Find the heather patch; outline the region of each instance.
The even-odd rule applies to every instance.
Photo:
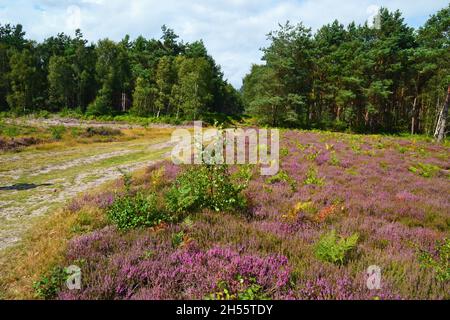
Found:
[[[171,243],[156,236],[139,234],[120,235],[114,229],[108,228],[74,240],[69,246],[68,255],[69,260],[82,258],[85,262],[83,277],[86,284],[81,291],[72,291],[64,289],[57,295],[61,299],[202,299],[211,294],[222,290],[225,282],[231,292],[241,293],[243,285],[253,286],[258,293],[273,297],[282,297],[285,293],[289,282],[290,270],[287,259],[277,255],[265,256],[251,255],[220,247],[203,250],[193,244],[185,248],[174,249]]]

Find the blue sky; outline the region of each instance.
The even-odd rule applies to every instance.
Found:
[[[259,49],[267,44],[265,35],[279,24],[289,20],[294,23],[301,21],[314,30],[336,19],[346,24],[352,21],[363,24],[370,16],[370,6],[384,6],[392,10],[400,9],[409,25],[417,27],[423,24],[431,14],[448,5],[448,0],[283,0],[276,1],[270,0],[137,0],[0,0],[0,23],[23,23],[28,38],[40,41],[49,36],[62,32],[72,35],[76,28],[81,28],[86,38],[92,41],[107,37],[118,41],[127,33],[133,38],[139,35],[160,38],[160,26],[165,24],[174,29],[184,41],[203,39],[209,51],[221,66],[227,79],[236,87],[240,87],[242,78],[250,69],[252,63],[259,63],[261,56]]]

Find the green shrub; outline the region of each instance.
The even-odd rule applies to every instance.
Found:
[[[0,132],[9,137],[15,137],[19,135],[20,133],[20,131],[18,127],[12,126],[5,126]]]
[[[305,185],[315,185],[320,186],[324,184],[324,180],[323,179],[318,177],[318,172],[316,168],[312,167],[308,170],[305,181],[304,182]]]
[[[172,234],[172,245],[174,248],[178,248],[183,242],[185,237],[185,235],[184,231],[182,231]]]
[[[405,154],[408,150],[408,148],[404,147],[399,145],[397,148],[398,152],[402,154]]]
[[[417,174],[423,177],[428,178],[432,177],[439,171],[439,167],[435,166],[436,165],[421,163],[417,163],[416,165],[412,166],[409,167],[409,171],[413,173]]]
[[[166,194],[166,204],[169,211],[174,213],[191,212],[196,211],[206,206],[208,197],[207,194],[207,176],[205,170],[200,170],[200,168],[190,168],[179,176],[175,181],[173,185]]]
[[[54,140],[61,140],[64,133],[65,133],[66,129],[63,125],[57,125],[59,126],[54,126],[49,128],[51,135]]]
[[[212,154],[208,153],[201,144],[198,144],[201,154],[202,164],[191,166],[180,175],[176,179],[172,186],[166,194],[166,205],[169,211],[176,214],[194,212],[203,209],[209,209],[217,211],[228,211],[230,212],[244,209],[246,206],[246,200],[242,193],[247,187],[252,175],[252,172],[249,166],[242,166],[235,176],[232,176],[229,169],[229,165],[220,163],[220,155]],[[204,160],[209,158],[209,161]]]
[[[21,136],[27,136],[35,134],[39,133],[39,129],[34,127],[21,125],[12,123],[13,124],[9,124],[2,121],[0,121],[0,135],[3,135],[11,138]]]
[[[218,291],[210,294],[205,297],[205,300],[248,300],[267,300],[269,299],[268,295],[264,292],[262,287],[258,284],[254,278],[247,279],[241,276],[237,276],[238,285],[238,289],[233,292],[230,288],[229,284],[225,281],[220,281],[217,286]]]
[[[171,217],[162,210],[157,207],[156,195],[152,194],[146,196],[141,193],[138,193],[133,196],[128,194],[122,197],[118,197],[108,209],[107,214],[109,220],[113,223],[121,230],[127,230],[140,227],[152,227],[171,220]]]
[[[83,134],[84,137],[103,136],[117,136],[122,134],[121,130],[105,127],[88,127]]]
[[[329,162],[332,166],[339,166],[341,162],[340,161],[338,157],[337,156],[335,151],[332,151],[331,154]]]
[[[281,157],[285,157],[289,155],[289,149],[285,147],[284,147],[280,149],[280,155]]]
[[[297,191],[297,182],[291,177],[289,175],[286,171],[282,170],[280,170],[277,174],[266,179],[266,183],[271,184],[282,182],[288,183],[291,188],[292,191],[295,192]]]
[[[323,235],[315,246],[314,250],[317,258],[323,261],[341,265],[345,263],[348,257],[350,252],[356,248],[359,239],[359,235],[356,233],[351,236],[347,238],[343,237],[338,238],[336,234],[335,230]]]
[[[84,116],[82,108],[80,107],[73,109],[65,107],[57,114],[62,117],[73,118],[80,119]]]
[[[41,118],[46,119],[50,118],[51,114],[49,111],[45,110],[41,110],[37,113],[37,117]]]
[[[60,267],[55,267],[47,274],[41,277],[38,281],[34,282],[33,287],[36,297],[42,299],[54,299],[58,293],[63,284],[67,280],[69,275],[64,268]]]
[[[95,100],[91,103],[89,105],[86,111],[86,115],[89,116],[99,116],[107,114],[112,114],[113,110],[111,106],[112,100],[112,93],[109,89],[105,88],[101,88],[103,89],[100,89]]]
[[[319,155],[320,155],[322,151],[320,150],[311,149],[313,150],[311,152],[306,154],[305,157],[306,159],[311,161],[315,161]]]
[[[227,165],[222,164],[218,165],[205,165],[192,166],[178,177],[171,188],[166,194],[166,203],[169,211],[175,213],[181,213],[192,212],[207,208],[217,211],[233,211],[245,208],[246,202],[241,192],[247,187],[250,176],[245,176],[243,183],[233,183],[232,178]]]
[[[419,260],[422,268],[430,268],[434,270],[436,274],[437,281],[445,282],[450,280],[450,239],[445,239],[437,244],[437,253],[438,254],[434,255],[424,250],[420,250],[419,255]]]

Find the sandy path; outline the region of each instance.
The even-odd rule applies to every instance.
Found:
[[[54,117],[54,118],[45,119],[41,118],[33,118],[3,119],[7,123],[20,123],[32,126],[39,127],[46,127],[53,126],[62,125],[66,127],[105,127],[117,129],[122,129],[143,128],[143,126],[138,124],[132,124],[120,122],[108,121],[104,122],[100,122],[93,120],[84,120],[69,118]],[[184,127],[188,128],[188,126],[178,126],[167,124],[160,124],[157,123],[148,125],[147,128],[177,128]]]
[[[25,155],[30,165],[25,169],[19,167],[0,173],[0,250],[17,243],[35,218],[46,214],[53,209],[63,204],[76,195],[96,187],[104,183],[118,178],[121,174],[118,170],[132,171],[149,165],[166,158],[169,156],[171,144],[168,137],[166,142],[154,141],[130,141],[120,145],[120,150],[111,151],[99,144],[98,154],[83,157],[83,146],[80,146],[79,155],[75,150],[70,150],[70,159],[65,158],[60,162],[52,163],[48,165],[39,165],[33,166],[33,157],[28,154]],[[39,154],[40,160],[45,156],[55,161],[56,155],[69,151],[64,150]],[[0,161],[22,161],[21,155],[7,155],[0,157]],[[14,187],[16,183],[25,183],[30,184],[30,188],[19,189]],[[48,175],[53,177],[43,183],[37,182]],[[115,160],[109,164],[108,160]]]

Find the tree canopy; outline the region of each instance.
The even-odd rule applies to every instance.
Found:
[[[231,115],[240,114],[244,109],[238,93],[224,78],[220,68],[208,53],[202,41],[187,43],[182,42],[173,30],[165,26],[162,27],[162,35],[160,39],[146,39],[141,36],[132,41],[127,35],[119,43],[108,39],[99,40],[96,44],[89,44],[79,29],[73,38],[62,33],[38,43],[26,39],[21,25],[12,26],[8,24],[0,27],[0,111],[11,111],[19,114],[45,110],[52,112],[70,109],[90,115],[114,115],[126,112],[145,117],[174,117],[182,119],[199,119],[205,114],[218,112]]]
[[[433,133],[438,107],[444,102],[450,82],[450,40],[449,36],[450,22],[450,6],[435,14],[417,31],[406,25],[399,11],[391,12],[384,8],[379,11],[379,28],[370,27],[366,24],[358,26],[352,23],[346,27],[337,21],[322,27],[314,34],[302,24],[294,25],[290,23],[280,25],[279,29],[268,34],[269,46],[263,49],[265,64],[254,66],[245,78],[242,93],[247,112],[257,118],[261,124],[308,128],[312,127],[367,132],[382,132],[405,131]]]

